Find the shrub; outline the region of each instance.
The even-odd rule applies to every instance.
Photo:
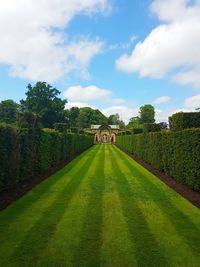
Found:
[[[58,131],[63,133],[67,131],[67,124],[65,123],[55,123],[54,125],[54,129]]]
[[[157,132],[161,131],[161,127],[160,124],[152,123],[145,123],[144,126],[144,132]]]
[[[169,125],[171,130],[179,131],[184,129],[191,128],[200,128],[200,112],[194,112],[186,113],[180,112],[173,115],[169,118]]]
[[[26,179],[30,179],[35,175],[43,173],[63,160],[71,159],[79,153],[83,151],[93,144],[93,136],[86,135],[70,134],[66,132],[62,133],[53,129],[18,128],[18,129],[8,125],[0,124],[0,191],[11,187],[20,181]]]
[[[5,188],[7,188],[15,184],[18,176],[19,160],[19,142],[17,129],[12,126],[7,125],[3,124],[0,124],[0,189]]]
[[[171,176],[175,179],[187,185],[191,188],[200,192],[200,129],[196,129],[188,129],[181,131],[166,131],[160,132],[139,134],[130,136],[117,136],[117,145],[125,150],[134,154],[138,156],[151,165],[155,168]]]
[[[143,129],[141,128],[133,128],[132,131],[133,134],[138,134],[143,133]]]

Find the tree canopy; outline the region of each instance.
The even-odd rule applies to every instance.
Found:
[[[121,120],[120,121],[120,117],[118,113],[114,114],[113,114],[108,117],[107,123],[110,125],[118,125],[121,127],[119,128],[123,128],[125,127],[125,123]]]
[[[9,100],[5,100],[1,102],[0,103],[0,122],[9,123],[7,124],[15,123],[17,121],[17,117],[19,110],[19,105],[15,102],[13,100],[7,99]]]
[[[143,106],[142,107],[141,105],[139,113],[140,115],[140,120],[142,124],[145,123],[154,123],[155,121],[155,110],[153,106],[149,104]]]
[[[107,123],[107,117],[101,113],[98,109],[93,109],[89,107],[83,107],[85,108],[80,108],[80,112],[78,117],[77,120],[77,124],[78,128],[87,128],[91,126],[93,124],[103,124]]]
[[[27,86],[28,90],[26,93],[26,99],[20,101],[23,110],[25,111],[29,111],[35,113],[40,119],[44,127],[53,127],[54,123],[61,122],[65,122],[66,120],[66,116],[65,105],[67,102],[67,100],[63,100],[58,97],[60,95],[60,91],[48,84],[44,82],[37,82],[34,87],[30,84]]]

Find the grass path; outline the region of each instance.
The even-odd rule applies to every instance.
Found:
[[[200,267],[200,211],[190,203],[168,187],[137,163],[130,158],[117,148],[111,145],[97,145],[86,151],[61,170],[44,181],[30,192],[7,208],[0,212],[0,266],[5,267],[37,266],[46,267],[63,267],[102,266],[109,267],[148,266]]]

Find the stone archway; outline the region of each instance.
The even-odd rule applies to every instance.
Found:
[[[103,132],[101,136],[101,139],[102,143],[109,143],[109,135],[107,133]]]
[[[111,143],[115,143],[116,141],[116,135],[113,133],[111,136]]]

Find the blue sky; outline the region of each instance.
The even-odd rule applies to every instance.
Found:
[[[129,118],[137,115],[139,107],[145,104],[153,104],[156,109],[156,117],[158,121],[166,121],[169,115],[180,110],[191,111],[200,106],[200,54],[199,50],[200,40],[200,2],[185,0],[144,0],[140,1],[126,0],[46,0],[42,2],[33,0],[21,1],[10,0],[0,4],[0,33],[4,38],[0,45],[0,100],[11,98],[17,101],[25,97],[26,87],[28,83],[34,84],[37,80],[46,81],[55,86],[62,92],[62,97],[68,98],[67,108],[74,106],[89,106],[100,109],[106,115],[118,112],[127,123]]]

